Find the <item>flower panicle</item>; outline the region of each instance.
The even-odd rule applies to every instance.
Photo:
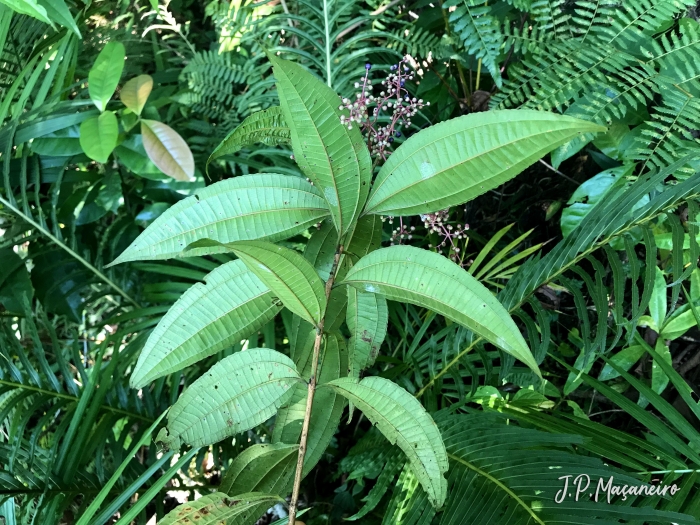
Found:
[[[401,137],[403,129],[411,126],[413,118],[419,110],[431,104],[410,95],[405,85],[415,77],[415,72],[409,65],[415,63],[414,58],[407,54],[399,63],[391,66],[385,79],[381,81],[375,94],[375,86],[369,76],[372,65],[368,63],[365,66],[365,76],[355,83],[355,88],[360,90],[355,94],[355,99],[343,98],[339,110],[347,110],[349,114],[340,116],[341,123],[351,129],[353,124],[357,124],[365,136],[372,156],[378,160],[385,161],[391,153],[390,148],[395,139]],[[379,118],[387,113],[389,117],[389,124],[379,125]]]

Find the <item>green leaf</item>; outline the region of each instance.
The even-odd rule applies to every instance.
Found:
[[[667,295],[666,282],[664,274],[660,268],[656,267],[655,279],[650,301],[649,306],[649,312],[657,327],[662,327],[666,318],[667,308]]]
[[[590,131],[604,131],[603,127],[584,121],[552,113],[527,110],[499,110],[470,114],[431,126],[410,137],[394,152],[381,169],[374,183],[364,213],[400,216],[431,213],[464,203],[511,179],[553,149],[580,134]]]
[[[49,18],[45,8],[40,5],[34,0],[0,0],[0,2],[18,13],[30,16],[35,18],[52,26],[52,22]]]
[[[669,381],[669,378],[660,365],[658,360],[654,359],[652,363],[652,368],[651,389],[658,394],[662,393],[668,385]],[[655,350],[658,356],[666,362],[670,366],[672,366],[672,356],[668,347],[663,339],[658,337],[655,346]]]
[[[264,348],[257,348],[238,352],[218,362],[187,389],[169,411],[167,429],[162,429],[157,439],[171,449],[179,450],[182,441],[193,447],[213,444],[225,438],[250,429],[264,422],[275,414],[280,406],[287,402],[292,394],[292,387],[301,379],[293,362],[280,352]]]
[[[342,101],[335,92],[316,77],[297,64],[271,56],[278,92],[285,121],[290,128],[292,145],[296,162],[307,177],[320,189],[330,206],[332,219],[338,231],[342,236],[350,229],[357,218],[368,195],[372,173],[372,162],[359,130],[355,125],[350,128],[340,122],[341,111],[339,107]]]
[[[126,82],[120,91],[120,99],[124,105],[137,115],[140,115],[153,88],[153,80],[151,76],[143,74],[133,78]]]
[[[603,200],[610,200],[616,198],[625,188],[627,177],[633,173],[635,164],[628,164],[606,170],[592,177],[580,185],[572,195],[562,213],[560,221],[563,237],[569,236],[593,208],[597,204]],[[647,195],[635,205],[636,209],[650,201]]]
[[[326,308],[326,300],[324,284],[313,266],[300,254],[290,249],[275,245],[266,241],[238,241],[227,245],[272,291],[288,309],[314,325],[318,326]]]
[[[212,248],[196,248],[185,251],[186,247],[201,239],[210,239],[223,243],[244,240],[264,239],[274,242],[286,239],[304,231],[327,216],[329,212],[323,199],[313,186],[300,177],[271,174],[255,174],[227,179],[197,191],[194,195],[175,204],[159,217],[111,264],[117,264],[128,261],[202,255],[208,253],[229,251],[226,247]]]
[[[3,270],[0,274],[0,305],[4,306],[5,310],[18,313],[24,311],[24,304],[30,304],[34,295],[34,291],[28,270],[24,260],[19,257],[11,248],[0,248],[0,266]]]
[[[111,111],[106,111],[97,116],[83,121],[80,126],[80,145],[87,156],[96,161],[102,163],[106,163],[111,153],[117,145],[119,128],[115,114]]]
[[[157,378],[177,371],[217,352],[232,346],[270,321],[282,308],[276,304],[273,295],[261,281],[247,269],[242,261],[238,260],[221,265],[205,277],[206,284],[197,283],[186,291],[170,309],[150,335],[129,380],[133,388],[141,388]]]
[[[374,363],[387,332],[388,320],[388,307],[385,298],[381,295],[362,291],[352,286],[347,286],[348,304],[346,320],[351,336],[348,344],[349,354],[350,376],[355,378],[359,377],[360,372]]]
[[[639,345],[632,345],[618,352],[609,360],[623,370],[627,371],[645,354],[645,349]],[[606,364],[603,368],[598,377],[599,381],[606,381],[620,376],[610,364]]]
[[[343,282],[366,292],[382,294],[387,298],[428,308],[467,328],[526,364],[536,373],[540,373],[536,362],[518,328],[506,310],[492,294],[466,271],[450,260],[436,253],[409,246],[395,246],[377,250],[362,258],[348,273]]]
[[[677,339],[686,333],[691,328],[698,325],[693,310],[689,308],[690,304],[689,303],[674,311],[669,318],[666,324],[661,330],[660,336],[664,339],[673,340]]]
[[[71,29],[80,39],[82,36],[69,9],[64,0],[39,0],[39,4],[46,10],[47,15],[52,21],[56,22],[62,26]]]
[[[236,128],[227,135],[211,154],[207,161],[207,169],[211,162],[225,155],[232,155],[244,147],[258,143],[262,143],[271,146],[291,143],[290,130],[285,121],[282,110],[278,105],[255,113],[249,116]]]
[[[368,215],[359,219],[354,229],[349,243],[344,247],[344,251],[340,261],[341,265],[336,278],[338,281],[342,279],[352,265],[367,254],[381,247],[383,224],[381,217],[373,215]]]
[[[299,446],[291,444],[278,443],[274,444],[256,444],[246,449],[234,459],[230,466],[226,470],[218,491],[231,495],[247,492],[261,492],[278,495],[284,497],[291,491],[293,475]]]
[[[448,470],[448,461],[444,443],[436,424],[420,403],[409,393],[391,381],[378,377],[368,377],[359,382],[351,378],[339,378],[319,388],[331,388],[356,405],[392,444],[397,444],[407,456],[414,472],[434,507],[438,508],[443,505],[447,494],[447,482],[443,475]]]
[[[106,498],[108,497],[111,490],[121,477],[124,471],[139,451],[141,447],[150,443],[152,434],[168,411],[161,414],[141,436],[139,440],[132,446],[124,459],[104,486],[93,500],[77,522],[76,525],[88,525]]]
[[[259,518],[267,509],[284,500],[275,495],[260,493],[250,493],[237,495],[232,497],[220,492],[216,492],[202,497],[196,500],[179,505],[158,522],[158,525],[183,525],[187,524],[208,525],[249,525]]]
[[[103,112],[115,91],[118,84],[124,67],[125,55],[125,48],[120,42],[110,41],[104,47],[98,55],[88,75],[88,88],[90,97],[98,109]]]
[[[165,174],[179,181],[190,181],[194,180],[195,166],[193,156],[187,144],[180,135],[164,123],[152,120],[141,119],[141,130],[144,147],[148,156],[157,167]]]
[[[313,402],[303,472],[304,477],[318,463],[338,428],[346,402],[343,396],[330,389],[317,389]],[[277,415],[273,437],[273,443],[296,443],[300,439],[307,399],[307,387],[303,384],[297,386],[287,406],[283,407]],[[324,384],[344,376],[347,372],[348,364],[348,356],[343,337],[338,334],[328,334],[325,338],[324,349],[320,357],[318,385]],[[310,359],[304,363],[305,367],[301,372],[302,377],[306,379],[310,376],[312,363]]]
[[[32,151],[40,155],[51,156],[67,156],[71,157],[79,154],[83,152],[77,132],[75,137],[47,137],[37,138],[32,141],[31,146]]]

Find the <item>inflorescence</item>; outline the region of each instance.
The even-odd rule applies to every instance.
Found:
[[[351,130],[353,123],[357,123],[361,130],[366,136],[371,155],[377,159],[385,161],[391,152],[389,148],[396,138],[401,137],[401,130],[411,125],[411,120],[419,110],[430,103],[411,96],[405,86],[406,82],[413,80],[415,74],[412,68],[407,65],[414,62],[410,55],[406,55],[399,63],[391,66],[390,71],[386,79],[382,80],[379,94],[373,94],[374,86],[369,76],[372,65],[368,63],[365,67],[365,75],[355,85],[355,89],[362,89],[356,95],[356,101],[344,97],[340,108],[349,110],[349,116],[340,116],[341,122]],[[384,123],[388,118],[388,125],[379,125],[380,118]],[[382,112],[390,112],[386,117]]]
[[[372,157],[377,160],[385,161],[391,153],[390,147],[396,138],[402,137],[402,129],[411,126],[413,118],[420,109],[431,104],[410,95],[405,83],[414,80],[415,72],[410,65],[416,62],[410,55],[406,55],[399,63],[391,66],[387,77],[382,81],[379,94],[374,94],[374,85],[368,75],[372,67],[368,62],[365,66],[365,74],[354,87],[361,90],[356,94],[354,101],[344,97],[339,110],[348,110],[349,115],[340,117],[341,123],[352,129],[353,124],[357,124],[366,138]],[[465,250],[468,239],[469,224],[448,224],[450,210],[443,210],[432,214],[420,215],[428,234],[436,234],[440,241],[436,246],[429,246],[441,254],[443,253],[460,266],[464,266]],[[399,217],[399,227],[392,230],[391,245],[400,244],[413,238],[416,228],[404,224],[403,219]],[[393,226],[395,217],[382,217],[382,221],[388,220]]]

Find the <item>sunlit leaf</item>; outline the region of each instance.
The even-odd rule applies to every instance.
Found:
[[[196,500],[179,505],[158,522],[158,525],[183,525],[187,524],[208,525],[249,525],[274,504],[284,501],[276,495],[260,493],[251,493],[229,496],[221,492],[216,493],[206,495]]]
[[[251,114],[239,126],[229,133],[221,143],[214,150],[207,161],[207,166],[216,159],[226,155],[232,155],[244,147],[258,143],[262,143],[271,146],[282,144],[290,143],[290,130],[285,121],[280,107],[276,106]]]
[[[552,113],[527,110],[499,110],[474,113],[433,125],[413,135],[396,150],[382,167],[374,183],[364,213],[400,216],[431,213],[467,202],[514,177],[547,153],[581,133],[606,130],[596,124]]]
[[[80,126],[80,145],[87,156],[96,161],[102,163],[106,163],[111,153],[117,145],[118,137],[118,124],[115,114],[111,111],[105,111],[98,116],[90,118],[82,122]]]
[[[260,279],[282,302],[291,311],[314,325],[319,324],[326,307],[326,299],[324,285],[315,269],[301,254],[290,249],[275,245],[266,241],[239,241],[228,245],[232,250]]]
[[[125,53],[125,48],[120,42],[110,41],[104,47],[97,57],[88,75],[88,89],[90,97],[96,106],[100,111],[104,111],[107,105],[115,91],[118,84],[124,67]]]
[[[48,16],[46,9],[35,0],[0,0],[0,2],[18,13],[28,15],[48,24],[52,25],[52,21]]]
[[[39,0],[39,3],[46,11],[48,18],[64,27],[68,28],[74,32],[79,38],[82,38],[80,31],[69,9],[64,0]]]
[[[270,56],[274,69],[280,103],[285,120],[290,129],[295,160],[304,173],[319,188],[329,204],[334,224],[342,236],[346,233],[358,216],[369,191],[372,169],[369,153],[357,126],[349,127],[340,123],[340,112],[341,99],[333,90],[298,64]]]
[[[244,240],[263,239],[273,242],[286,239],[303,231],[329,214],[326,204],[317,189],[300,177],[271,174],[257,174],[227,179],[197,191],[195,195],[181,201],[171,207],[150,225],[112,264],[117,264],[128,261],[150,259],[162,259],[180,256],[194,256],[209,253],[228,251],[226,247],[204,247],[184,250],[200,239],[209,239],[222,243]]]

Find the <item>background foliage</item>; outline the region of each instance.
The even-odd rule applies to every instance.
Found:
[[[107,267],[147,225],[176,203],[213,182],[243,174],[271,172],[300,175],[286,140],[244,145],[206,164],[211,153],[248,115],[279,105],[264,47],[306,67],[343,96],[353,99],[369,62],[371,78],[381,80],[407,52],[415,72],[408,89],[425,102],[395,143],[423,128],[463,114],[506,108],[526,108],[563,113],[609,127],[565,144],[517,178],[467,204],[432,216],[385,220],[382,241],[442,250],[492,290],[520,325],[543,372],[543,380],[499,350],[428,310],[388,302],[388,333],[370,374],[390,378],[418,397],[440,426],[453,467],[448,473],[451,499],[437,515],[402,456],[358,414],[338,431],[302,491],[307,523],[336,523],[353,516],[365,523],[695,523],[699,519],[700,413],[698,176],[700,29],[694,0],[512,0],[425,2],[283,0],[266,2],[0,0],[0,397],[0,490],[6,523],[145,523],[155,515],[160,519],[180,501],[218,489],[235,493],[235,460],[253,445],[272,441],[275,419],[234,438],[184,454],[161,452],[148,440],[160,416],[203,371],[245,346],[291,351],[299,328],[283,315],[216,355],[136,391],[128,386],[130,374],[151,330],[184,291],[234,255],[224,254]],[[142,129],[121,95],[125,82],[144,73],[154,84],[140,117],[167,124],[184,138],[194,156],[192,181],[166,176],[147,156]],[[548,467],[555,463],[565,473],[678,484],[682,490],[672,498],[634,497],[613,505],[584,502],[551,503],[561,483]],[[116,93],[99,107],[89,75],[107,42],[121,42],[126,57]],[[107,163],[94,162],[81,141],[81,125],[105,111],[114,112],[119,124],[117,144]],[[302,250],[314,226],[284,244]],[[260,523],[272,522],[283,510],[275,507]]]

